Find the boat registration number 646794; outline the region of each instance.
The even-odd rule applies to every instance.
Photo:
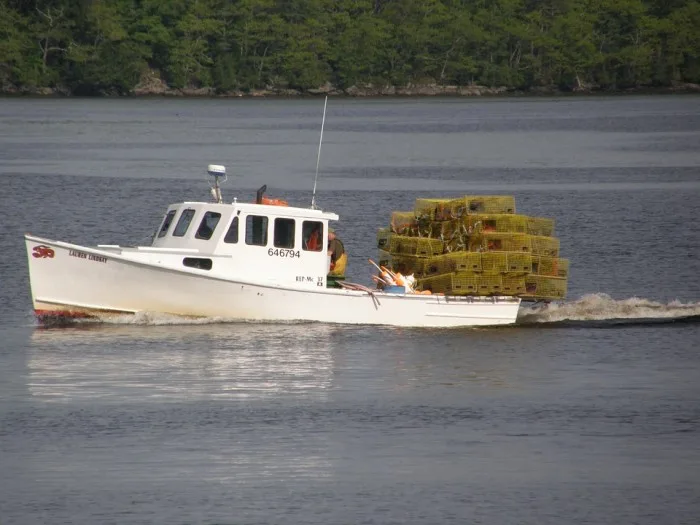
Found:
[[[300,257],[300,251],[295,251],[291,249],[269,248],[268,251],[268,255],[272,257],[275,256],[282,257],[295,258]]]

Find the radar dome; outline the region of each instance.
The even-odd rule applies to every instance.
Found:
[[[209,175],[214,176],[222,176],[226,174],[226,170],[225,166],[221,165],[217,165],[211,164],[210,166],[209,164],[207,170]]]

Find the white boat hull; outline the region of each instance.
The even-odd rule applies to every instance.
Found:
[[[414,327],[448,327],[502,325],[515,323],[521,300],[514,297],[454,297],[394,294],[329,288],[299,289],[207,275],[205,271],[140,262],[109,250],[87,247],[25,235],[28,258],[33,305],[38,316],[91,317],[148,312],[187,316],[218,318],[222,320],[287,321],[312,321],[328,323],[383,325]]]

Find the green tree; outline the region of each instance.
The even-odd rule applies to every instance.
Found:
[[[149,47],[135,40],[130,39],[127,30],[129,12],[124,3],[106,0],[95,0],[85,5],[79,42],[74,42],[67,54],[68,79],[75,92],[88,94],[108,92],[127,93],[137,84],[142,73],[148,66],[148,60],[151,55]]]
[[[30,19],[11,7],[5,2],[0,2],[0,85],[9,85],[33,87],[41,85],[43,65],[38,54],[34,51],[35,41],[32,31]]]
[[[213,63],[210,46],[215,43],[221,35],[223,24],[215,15],[216,2],[208,2],[204,0],[199,0],[191,4],[189,8],[175,24],[174,39],[170,52],[169,65],[167,69],[170,79],[176,87],[191,86],[209,86],[211,82],[211,67]]]
[[[60,81],[60,70],[65,56],[75,44],[72,33],[75,18],[71,16],[70,8],[61,2],[56,2],[37,2],[36,11],[37,15],[34,19],[33,32],[41,53],[41,63],[42,81],[48,85],[54,85]]]
[[[67,86],[77,93],[129,93],[147,70],[158,71],[171,86],[213,87],[222,90],[288,86],[306,91],[330,80],[343,88],[362,83],[404,85],[408,83],[468,84],[472,83],[523,88],[554,85],[572,89],[591,83],[607,88],[700,81],[700,0],[445,0],[0,0],[0,81],[5,86],[30,87]]]
[[[666,77],[673,81],[681,81],[700,82],[700,2],[693,0],[669,14],[661,32],[665,46],[665,55]]]
[[[371,1],[354,3],[364,6],[354,12],[345,10],[336,12],[332,14],[331,48],[329,52],[329,61],[333,71],[333,81],[339,86],[345,88],[361,83],[385,82],[388,72],[387,62],[385,56],[390,45],[388,36],[389,32],[389,24],[374,13],[375,4]]]
[[[273,68],[274,58],[284,47],[285,22],[277,12],[274,0],[241,0],[230,7],[228,11],[227,37],[230,44],[231,52],[236,59],[228,58],[232,67],[235,63],[241,87],[248,88],[262,87],[270,83],[274,74]]]

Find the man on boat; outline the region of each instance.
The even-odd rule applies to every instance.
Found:
[[[331,262],[329,276],[340,277],[344,276],[347,263],[347,255],[345,251],[343,243],[337,237],[334,229],[329,227],[328,234],[328,254],[331,258]]]

